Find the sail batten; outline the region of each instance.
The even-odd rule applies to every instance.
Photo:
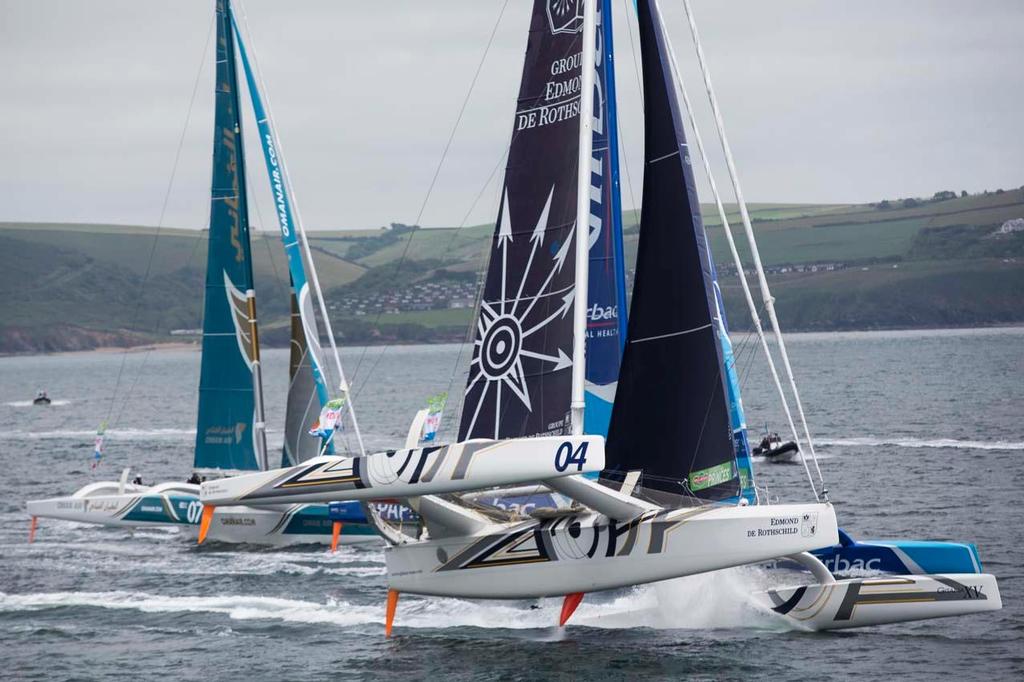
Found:
[[[265,441],[260,376],[260,363],[249,229],[238,87],[228,0],[218,0],[216,7],[217,40],[216,51],[215,122],[210,222],[204,308],[202,352],[197,430],[194,464],[196,469],[227,470],[252,470],[265,468]]]
[[[714,277],[682,123],[681,106],[677,99],[655,0],[640,0],[638,7],[645,108],[645,167],[640,237],[627,338],[608,437],[606,479],[621,481],[629,471],[642,471],[641,489],[668,503],[681,503],[688,498],[723,499],[739,492],[724,369]]]

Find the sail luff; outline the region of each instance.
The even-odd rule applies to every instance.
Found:
[[[581,436],[584,431],[586,362],[586,348],[590,249],[591,183],[591,163],[593,144],[593,128],[596,36],[596,21],[595,0],[584,0],[584,12],[581,72],[581,88],[577,177],[577,206],[575,236],[575,285],[572,384],[571,408],[572,412],[572,434]]]
[[[266,454],[258,333],[254,293],[237,76],[227,0],[218,0],[216,7],[217,40],[216,53],[215,116],[210,221],[204,308],[202,352],[196,444],[194,465],[197,469],[250,470],[266,466]]]

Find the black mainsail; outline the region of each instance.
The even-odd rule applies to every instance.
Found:
[[[501,201],[475,334],[474,348],[459,430],[459,440],[471,438],[509,438],[569,432],[572,383],[575,224],[577,209],[577,178],[580,124],[583,1],[579,0],[535,0]]]
[[[687,498],[720,499],[738,494],[738,484],[718,328],[714,281],[675,85],[656,0],[638,1],[645,109],[645,164],[641,228],[627,339],[607,442],[605,479],[621,480],[627,471],[642,470],[641,489],[659,500],[678,504]]]

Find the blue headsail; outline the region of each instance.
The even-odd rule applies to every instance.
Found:
[[[298,430],[285,429],[296,433],[286,435],[283,457],[283,465],[295,464],[317,454],[318,442],[314,439],[300,437],[303,432],[301,426],[302,416],[310,411],[309,371],[319,405],[311,411],[314,417],[329,399],[329,392],[322,369],[322,351],[318,343],[318,334],[303,257],[291,206],[284,168],[281,162],[270,120],[261,98],[258,85],[233,13],[231,19],[255,115],[282,239],[288,263],[293,293],[293,305],[297,307],[299,325],[296,329],[294,315],[292,340],[293,348],[292,377],[287,422],[295,421],[299,426]],[[292,413],[303,403],[307,407],[296,414]],[[299,352],[295,358],[296,344]]]
[[[591,168],[591,199],[586,368],[585,419],[584,432],[590,434],[606,435],[617,385],[622,352],[625,341],[625,273],[623,251],[618,155],[617,121],[613,53],[611,0],[602,0],[597,15],[598,25],[595,60],[595,113],[593,123],[593,146]]]
[[[237,79],[227,0],[218,0],[216,8],[217,25],[214,147],[198,417],[194,466],[198,469],[251,470],[265,468],[265,438],[263,426],[259,349],[256,320]]]
[[[737,471],[740,482],[740,496],[752,504],[756,502],[756,492],[754,486],[754,475],[745,417],[736,367],[736,363],[726,317],[724,304],[709,245],[708,252],[718,313],[719,331],[729,406],[729,412],[733,435]]]

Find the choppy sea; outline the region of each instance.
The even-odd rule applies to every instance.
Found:
[[[96,477],[115,478],[128,465],[149,481],[188,477],[193,447],[199,353],[190,350],[0,358],[0,677],[7,679],[442,679],[875,679],[879,678],[1016,680],[1024,677],[1024,584],[1021,492],[1024,476],[1024,329],[790,335],[788,344],[823,468],[842,526],[859,538],[949,539],[976,542],[986,570],[998,576],[1005,609],[997,613],[830,634],[798,632],[754,608],[747,593],[770,579],[761,569],[736,569],[586,598],[567,629],[554,628],[561,602],[484,602],[402,596],[393,638],[383,638],[385,582],[382,548],[343,548],[335,555],[312,545],[277,550],[213,544],[199,548],[176,530],[115,530],[56,521],[41,521],[36,542],[28,545],[24,500],[70,493]],[[355,404],[370,447],[400,443],[410,420],[429,394],[463,385],[469,349],[453,345],[347,349],[342,355],[358,393]],[[785,426],[765,370],[747,337],[736,337],[745,405],[752,432]],[[781,501],[807,501],[809,493],[801,466],[760,465],[758,479]],[[284,351],[265,352],[269,424],[281,423],[287,358]],[[110,421],[105,458],[96,473],[89,468],[95,429],[104,418]],[[56,402],[48,408],[31,406],[36,389],[46,389]],[[280,444],[281,431],[270,429],[271,446]]]

